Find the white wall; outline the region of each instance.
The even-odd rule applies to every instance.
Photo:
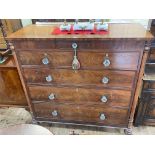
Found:
[[[119,23],[139,23],[145,27],[147,29],[148,28],[149,20],[150,19],[110,19],[110,22]]]
[[[21,19],[21,21],[24,28],[26,26],[32,24],[32,20],[30,19]]]
[[[142,24],[145,28],[149,29],[150,25],[150,20],[148,19],[111,19],[108,21],[116,23],[127,23],[125,22],[130,23],[138,23]],[[30,19],[21,19],[23,27],[28,25],[32,24],[32,20]]]

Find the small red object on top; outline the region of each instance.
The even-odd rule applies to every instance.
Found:
[[[61,31],[59,27],[55,27],[53,31],[50,33],[53,35],[60,35],[75,34],[98,34],[105,35],[109,33],[110,32],[103,30],[99,30],[99,32],[96,28],[96,27],[92,30],[75,30],[74,32],[73,28],[73,24],[71,27],[71,30],[69,31],[65,30]]]

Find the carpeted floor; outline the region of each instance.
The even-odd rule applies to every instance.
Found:
[[[40,124],[50,130],[53,134],[58,135],[68,135],[72,134],[83,135],[123,135],[124,133],[124,131],[123,130],[115,129],[97,128],[91,127],[87,127],[62,125],[58,125],[54,124],[50,125],[46,124]],[[22,108],[1,108],[0,111],[0,128],[4,128],[10,126],[17,125],[15,124],[31,123],[32,119],[30,113],[24,109]],[[133,130],[133,134],[136,135],[154,135],[155,133],[155,127],[141,126],[143,127],[134,127]]]

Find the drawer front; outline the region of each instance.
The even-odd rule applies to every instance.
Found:
[[[79,50],[84,49],[106,49],[114,50],[129,51],[133,51],[137,50],[139,51],[143,50],[144,45],[145,43],[145,39],[144,41],[140,40],[134,40],[136,39],[130,40],[126,40],[121,39],[117,40],[111,40],[91,39],[93,38],[89,39],[87,36],[87,38],[79,39],[80,38],[68,39],[70,38],[60,39],[60,38],[53,41],[51,40],[32,40],[34,41],[28,40],[17,40],[13,42],[17,50],[18,49],[26,50],[29,49],[51,49],[64,49],[71,50],[72,48],[72,43],[77,43],[78,47]]]
[[[105,105],[118,107],[122,106],[124,107],[128,107],[130,102],[131,93],[130,91],[120,90],[100,89],[92,89],[80,88],[62,87],[58,87],[38,86],[30,86],[29,88],[31,96],[31,99],[34,101],[47,101],[61,103],[61,102],[66,103],[66,102],[72,104],[81,104],[85,106],[96,106],[94,107],[101,106],[105,106]]]
[[[97,108],[92,107],[92,108],[85,107],[81,107],[74,105],[66,106],[62,104],[58,105],[57,104],[53,105],[52,105],[48,103],[37,103],[39,104],[34,104],[34,106],[36,117],[54,121],[66,122],[77,123],[83,123],[88,124],[90,123],[96,125],[118,126],[125,126],[127,125],[128,115],[128,110],[124,109],[114,108]]]
[[[78,55],[78,59],[80,63],[81,67],[81,69],[107,69],[115,69],[136,70],[137,68],[139,57],[139,52],[133,52],[107,53],[101,52],[92,52],[89,50],[90,51],[81,52],[79,51],[77,55]],[[73,53],[73,51],[65,51],[65,52],[61,50],[54,50],[50,52],[28,51],[23,51],[19,52],[19,57],[22,65],[43,66],[47,66],[53,68],[65,68],[72,69]],[[44,59],[48,59],[48,64],[43,64]],[[107,61],[108,59],[108,63]]]
[[[92,70],[79,70],[73,71],[75,70],[59,69],[49,69],[45,68],[41,69],[39,68],[31,69],[23,68],[25,78],[28,83],[40,83],[50,85],[48,84],[65,85],[71,85],[84,86],[103,87],[115,87],[131,89],[133,84],[135,73],[134,71],[112,71],[106,70],[102,71],[100,70],[96,71]],[[51,76],[51,80],[48,80],[47,77]]]

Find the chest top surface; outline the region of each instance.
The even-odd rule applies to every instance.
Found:
[[[132,39],[145,40],[149,40],[153,39],[153,37],[151,33],[145,29],[142,25],[138,24],[109,24],[109,33],[104,35],[94,34],[89,34],[81,35],[77,34],[57,35],[52,35],[51,33],[53,30],[55,26],[59,26],[55,24],[52,25],[30,25],[19,30],[11,34],[6,38],[9,40],[21,40],[33,39],[31,40],[40,39],[44,40],[49,39],[51,40],[56,39],[64,39],[62,38],[69,39],[82,39],[86,38],[91,39],[101,39],[105,40],[118,39]]]

